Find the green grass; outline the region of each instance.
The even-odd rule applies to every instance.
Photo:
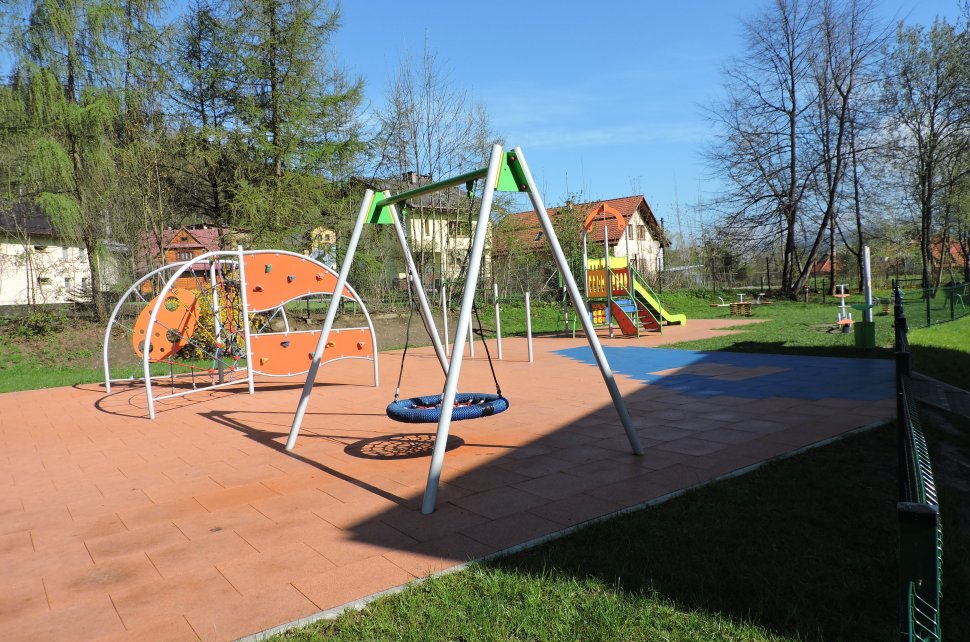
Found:
[[[951,322],[909,331],[909,336],[914,370],[970,391],[970,317],[965,317]]]
[[[380,599],[363,610],[281,635],[280,640],[823,640],[882,640],[894,638],[897,612],[895,431],[886,426],[687,494],[658,506],[593,526],[537,548],[436,579]],[[970,520],[970,496],[960,483],[939,475],[946,520],[944,630],[956,632],[970,627],[970,616],[962,602],[970,583],[970,564],[966,555],[968,534],[951,525]],[[970,454],[970,421],[962,420],[958,431],[943,432],[927,421],[935,447],[948,438],[948,447],[966,461]]]

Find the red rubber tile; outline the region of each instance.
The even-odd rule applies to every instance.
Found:
[[[420,514],[435,426],[406,427],[389,421],[383,412],[395,382],[371,387],[369,363],[349,362],[324,368],[310,403],[299,442],[291,454],[282,449],[299,395],[300,383],[259,382],[255,396],[241,387],[160,402],[157,421],[144,420],[145,400],[140,386],[124,386],[104,400],[98,386],[0,394],[0,555],[5,589],[0,598],[0,639],[102,638],[107,639],[227,640],[257,632],[568,527],[667,494],[892,415],[894,403],[816,402],[779,396],[757,400],[722,397],[699,399],[617,375],[646,453],[635,457],[595,367],[553,354],[555,350],[585,345],[584,339],[537,339],[535,364],[524,363],[524,340],[506,340],[507,359],[495,364],[512,406],[510,411],[482,421],[454,424],[434,514]],[[610,346],[653,345],[720,334],[712,328],[741,324],[693,319],[690,325],[634,341],[603,339]],[[405,383],[416,394],[441,386],[441,372],[429,349],[417,349]],[[490,389],[488,363],[480,356],[463,364],[462,389]],[[400,353],[379,356],[385,374],[399,366]]]

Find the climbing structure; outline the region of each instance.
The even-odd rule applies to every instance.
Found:
[[[312,310],[322,309],[335,299],[355,302],[367,323],[362,327],[332,329],[327,340],[327,362],[351,358],[370,359],[374,365],[374,386],[378,384],[376,335],[367,309],[353,288],[345,284],[337,294],[337,275],[323,264],[300,254],[275,250],[242,251],[220,251],[207,253],[186,262],[166,265],[142,277],[127,290],[113,310],[105,333],[104,358],[106,389],[110,393],[112,381],[141,382],[145,384],[149,417],[154,418],[156,400],[246,382],[254,393],[255,375],[274,376],[304,375],[309,371],[321,331],[312,327]],[[112,345],[125,335],[141,366],[127,378],[111,379]],[[304,329],[293,328],[296,314],[303,317]],[[157,395],[154,389],[167,384],[169,392]]]

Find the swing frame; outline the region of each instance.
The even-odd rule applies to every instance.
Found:
[[[465,344],[468,339],[475,294],[480,274],[486,234],[495,191],[527,192],[566,286],[634,454],[643,455],[643,449],[598,338],[585,310],[585,306],[521,148],[506,152],[496,143],[491,150],[487,167],[406,191],[393,196],[385,191],[378,196],[373,190],[366,190],[343,260],[336,287],[337,292],[344,286],[353,263],[357,245],[365,222],[393,225],[419,299],[420,311],[446,379],[441,396],[440,414],[421,512],[428,515],[434,511],[456,397]],[[453,349],[449,362],[446,357],[395,206],[417,196],[438,192],[481,178],[485,179],[478,217],[474,231]],[[294,450],[312,390],[317,369],[322,358],[337,309],[332,300],[295,413],[286,445],[288,451]]]

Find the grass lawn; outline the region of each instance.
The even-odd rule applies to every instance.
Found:
[[[278,640],[782,640],[885,640],[894,638],[897,612],[895,431],[884,427],[690,493],[647,510],[598,524],[537,548],[431,580],[375,601],[365,609],[278,636]],[[937,476],[943,498],[945,545],[944,631],[968,630],[970,619],[963,600],[970,587],[969,531],[970,496],[962,479],[939,470]],[[952,458],[952,472],[970,457],[970,421],[933,414],[925,422],[935,448],[945,447]]]
[[[970,316],[950,322],[910,331],[909,336],[914,370],[970,391],[970,324]]]

